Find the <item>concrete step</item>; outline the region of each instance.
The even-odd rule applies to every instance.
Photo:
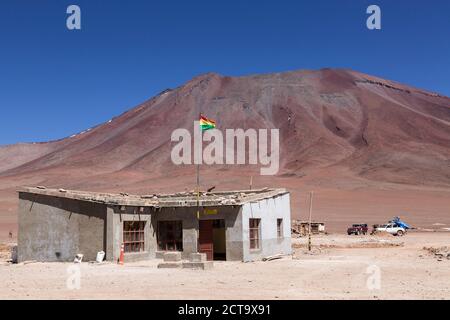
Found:
[[[163,254],[163,258],[164,262],[174,262],[181,261],[182,255],[181,257],[181,252],[173,251],[175,252],[166,252]]]
[[[192,253],[191,252],[189,261],[192,262],[206,262],[207,260],[207,258],[206,253]]]
[[[155,254],[155,258],[158,259],[163,259],[165,251],[156,251]]]
[[[208,270],[213,268],[213,261],[203,261],[201,262],[183,262],[182,265],[183,268],[194,269],[204,270]]]
[[[178,262],[163,262],[159,263],[157,267],[160,268],[181,268],[183,267],[183,263],[180,261],[176,261]]]

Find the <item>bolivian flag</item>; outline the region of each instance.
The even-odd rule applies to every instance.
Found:
[[[217,126],[216,125],[215,121],[212,120],[207,118],[202,115],[200,115],[200,119],[199,122],[201,130],[204,131],[211,129],[213,129]]]

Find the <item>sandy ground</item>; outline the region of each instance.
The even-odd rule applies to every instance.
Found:
[[[86,262],[80,265],[80,289],[69,289],[71,268],[78,266],[71,263],[33,263],[15,265],[0,261],[0,299],[446,299],[450,299],[450,259],[445,258],[440,260],[423,248],[450,246],[450,232],[410,232],[405,237],[326,235],[313,237],[313,250],[309,254],[305,249],[306,239],[293,239],[294,255],[279,260],[244,263],[238,262],[215,262],[213,270],[204,271],[181,269],[157,269],[158,260],[136,263],[131,263],[121,266],[110,263],[95,264]]]

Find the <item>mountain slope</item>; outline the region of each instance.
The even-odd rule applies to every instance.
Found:
[[[141,169],[158,173],[165,172],[170,160],[170,133],[177,128],[187,128],[192,130],[192,123],[200,111],[218,121],[218,128],[280,128],[280,148],[282,165],[280,173],[291,173],[330,166],[342,166],[348,168],[357,175],[370,179],[415,184],[425,184],[448,186],[450,182],[450,99],[352,71],[323,69],[319,71],[304,71],[234,78],[208,74],[196,78],[179,88],[164,93],[114,119],[87,132],[60,141],[41,144],[38,151],[35,144],[26,148],[22,145],[30,159],[22,153],[0,147],[0,158],[9,164],[0,168],[2,177],[31,173],[36,171],[44,173],[60,168],[70,171],[104,173],[128,170]],[[417,172],[424,173],[418,182]]]

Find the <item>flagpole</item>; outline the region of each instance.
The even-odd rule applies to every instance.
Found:
[[[199,174],[200,168],[200,164],[197,164],[196,174],[197,178],[197,219],[199,219],[200,215],[199,205],[200,189],[200,179]]]
[[[200,195],[200,163],[198,163],[196,169],[196,175],[197,193],[197,219],[201,218],[200,217]],[[200,127],[200,135],[201,139],[200,143],[202,143],[202,131]],[[202,114],[200,111],[198,119],[199,118],[200,119]]]
[[[199,224],[200,216],[200,207],[199,209],[200,202],[200,198],[199,200],[200,194],[199,196],[200,188],[200,178],[199,174],[200,168],[200,161],[196,166],[196,178],[197,198],[197,219]],[[196,252],[198,253],[199,251],[200,241],[199,243],[200,231],[200,224],[199,226],[198,224],[197,241],[197,248]],[[200,135],[202,132],[201,128],[196,128],[193,130],[200,130]],[[200,143],[202,143],[202,138],[201,136]],[[200,119],[201,113],[200,111],[199,119]]]
[[[202,151],[203,135],[203,131],[216,128],[215,127],[215,121],[210,120],[205,118],[200,111],[199,115],[199,119],[200,119],[199,123],[200,127],[198,128],[200,131],[200,158],[197,164],[196,172],[197,184],[197,216],[199,220],[200,214],[200,164],[202,164],[203,158]],[[204,120],[206,121],[205,125],[201,122]],[[194,146],[195,148],[195,144],[194,142]],[[195,150],[194,153],[196,152]]]

